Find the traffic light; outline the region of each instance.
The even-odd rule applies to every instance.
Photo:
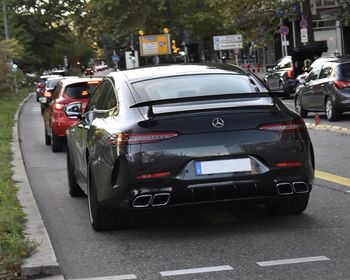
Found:
[[[176,44],[176,40],[174,39],[172,39],[172,51],[174,54],[178,54],[178,53],[180,50],[180,48],[177,48]]]

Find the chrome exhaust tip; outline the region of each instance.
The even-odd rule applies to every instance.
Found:
[[[135,198],[132,204],[133,207],[136,208],[141,208],[148,207],[151,203],[152,195],[148,194],[144,195],[141,195]]]
[[[280,183],[276,185],[278,193],[281,195],[288,195],[293,194],[293,191],[292,184],[290,183],[285,182],[287,183]]]
[[[168,193],[159,193],[154,195],[151,204],[151,206],[160,207],[158,206],[163,206],[167,205],[170,199],[170,194]]]
[[[293,182],[293,186],[294,192],[298,194],[307,193],[309,192],[309,188],[307,184],[304,182]]]

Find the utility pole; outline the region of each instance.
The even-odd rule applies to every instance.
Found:
[[[9,38],[8,26],[7,15],[7,9],[6,0],[3,0],[3,13],[4,27],[5,39],[8,40]]]

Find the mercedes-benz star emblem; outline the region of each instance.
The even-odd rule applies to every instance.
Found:
[[[224,125],[224,120],[220,118],[214,118],[212,122],[212,125],[216,128],[222,128]]]

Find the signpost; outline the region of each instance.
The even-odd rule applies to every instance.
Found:
[[[233,35],[215,36],[213,37],[214,49],[215,50],[219,50],[219,51],[223,50],[236,49],[242,49],[243,47],[243,42],[242,44],[243,38],[241,34],[235,34],[237,35]]]
[[[308,35],[307,30],[308,32],[307,28],[302,28],[300,29],[301,37],[301,42],[304,44],[308,43]]]
[[[160,34],[158,35],[153,35],[141,36],[139,37],[140,49],[140,55],[143,56],[151,56],[166,55],[171,54],[171,46],[170,35],[168,34]]]
[[[283,24],[280,28],[281,39],[282,51],[282,56],[286,56],[288,55],[288,51],[289,41],[287,41],[286,36],[287,35],[289,34],[289,28],[287,26],[283,26]]]
[[[241,34],[234,34],[236,35],[232,35],[214,36],[213,38],[214,50],[220,51],[220,60],[222,63],[222,50],[229,50],[234,49],[235,51],[236,62],[238,65],[238,59],[239,49],[243,49],[243,38]]]

